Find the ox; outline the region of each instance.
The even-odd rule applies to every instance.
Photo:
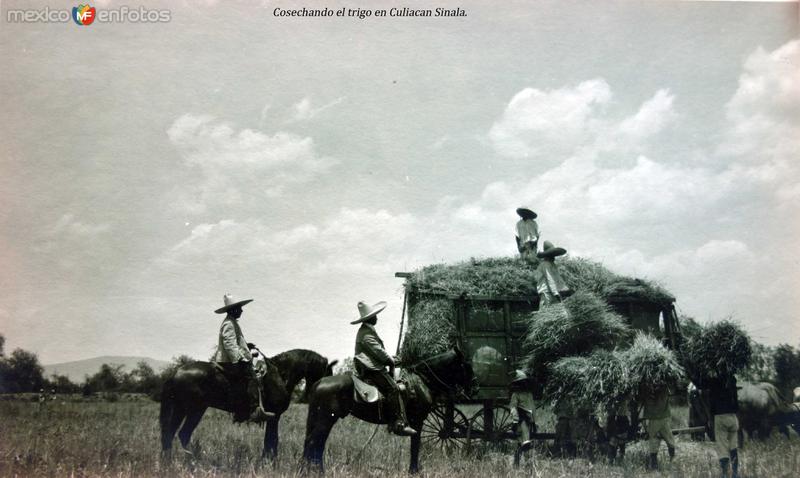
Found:
[[[747,433],[748,437],[762,439],[769,437],[774,426],[778,426],[780,432],[789,437],[789,427],[793,428],[800,436],[800,407],[785,400],[774,385],[764,382],[757,383],[739,382],[738,399],[739,409],[738,416],[740,424],[740,446],[743,439],[743,434]],[[709,437],[713,439],[713,421],[708,412],[709,408],[707,395],[698,391],[690,391],[689,395],[690,409],[690,421],[689,426],[705,426]]]

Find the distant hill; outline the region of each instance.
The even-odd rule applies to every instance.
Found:
[[[128,372],[132,371],[141,360],[150,365],[157,373],[170,364],[168,362],[145,357],[115,356],[103,356],[83,360],[46,365],[43,366],[45,371],[45,377],[50,377],[52,374],[65,375],[72,381],[76,383],[82,382],[86,375],[92,375],[98,372],[101,366],[105,364],[124,365],[123,371]]]

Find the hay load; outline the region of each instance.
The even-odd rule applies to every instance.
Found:
[[[631,379],[629,371],[629,366],[622,352],[616,351],[596,350],[588,356],[568,357],[561,358],[550,366],[549,380],[545,388],[543,398],[551,402],[564,398],[569,398],[572,402],[580,407],[603,411],[615,408],[632,394],[634,390],[634,384]]]
[[[691,339],[686,345],[684,356],[687,367],[691,368],[692,373],[710,377],[721,375],[732,375],[741,371],[751,363],[753,354],[750,339],[740,326],[731,321],[726,320],[703,327],[700,333]]]
[[[525,341],[526,350],[528,350],[527,366],[538,378],[544,378],[547,366],[561,358],[588,354],[596,349],[611,349],[630,336],[630,328],[621,316],[611,311],[610,307],[593,293],[580,291],[568,298],[561,304],[556,304],[544,307],[533,315]]]
[[[410,320],[401,351],[403,361],[415,361],[435,354],[455,345],[455,311],[440,301],[449,296],[509,296],[536,297],[535,265],[513,257],[474,259],[454,264],[438,264],[427,266],[414,272],[406,279],[405,289],[411,300]],[[564,257],[558,260],[558,266],[564,279],[576,294],[568,299],[578,322],[561,323],[560,311],[544,307],[530,322],[548,321],[553,333],[537,330],[536,337],[547,338],[548,345],[542,345],[532,356],[533,361],[546,364],[564,356],[559,354],[575,349],[588,353],[585,341],[580,336],[587,337],[599,330],[600,335],[592,338],[594,345],[598,339],[606,348],[611,347],[623,332],[620,327],[625,327],[623,319],[608,310],[606,303],[610,298],[624,296],[633,299],[671,301],[673,297],[656,284],[615,274],[599,263],[584,259]],[[569,341],[573,337],[578,337],[578,342],[569,346],[553,342],[562,339]],[[599,320],[590,316],[598,312]],[[549,362],[542,362],[543,357]]]
[[[631,347],[623,352],[623,360],[627,365],[631,382],[638,392],[646,394],[664,388],[674,388],[685,376],[684,368],[680,364],[672,351],[663,346],[659,340],[652,336],[642,333],[638,333],[635,338]]]

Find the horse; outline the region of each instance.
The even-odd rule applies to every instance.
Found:
[[[336,360],[330,362],[324,357],[314,351],[303,349],[293,349],[268,358],[276,367],[282,379],[285,383],[285,389],[290,398],[300,379],[305,379],[306,387],[303,397],[307,397],[308,389],[324,376],[329,376],[333,374],[333,368],[338,361]],[[262,457],[273,460],[277,457],[278,447],[278,435],[280,415],[278,414],[274,417],[270,417],[266,421],[264,445]]]
[[[229,389],[232,385],[216,364],[197,361],[183,365],[176,370],[173,376],[167,379],[163,385],[159,419],[161,430],[162,454],[169,455],[174,437],[177,432],[183,450],[191,454],[188,448],[192,434],[206,411],[210,407],[234,413],[234,404],[230,403]],[[265,359],[265,372],[260,380],[262,404],[265,411],[274,413],[277,417],[289,407],[290,396],[275,364],[271,360]],[[265,431],[265,443],[269,440]]]
[[[303,455],[305,464],[317,467],[320,472],[324,471],[323,459],[326,442],[333,427],[338,420],[350,414],[359,419],[376,424],[389,424],[389,408],[385,399],[372,403],[357,402],[354,397],[354,383],[352,375],[344,374],[325,377],[311,387],[309,394],[309,404]],[[408,387],[406,404],[408,423],[416,430],[421,430],[423,422],[432,409],[437,397],[452,395],[458,392],[467,396],[471,394],[475,383],[475,378],[471,365],[460,350],[456,348],[404,368],[404,381]],[[421,437],[419,432],[410,437],[410,460],[409,473],[416,473],[419,469],[419,456]]]

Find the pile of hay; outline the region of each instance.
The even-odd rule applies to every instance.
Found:
[[[750,338],[743,329],[731,321],[726,320],[703,327],[699,334],[689,340],[686,346],[684,356],[688,366],[694,373],[712,377],[720,375],[732,375],[744,369],[751,363],[753,354]]]
[[[600,263],[581,258],[566,258],[557,262],[563,278],[569,286],[575,290],[581,290],[593,292],[605,300],[620,298],[638,299],[650,302],[668,303],[674,301],[674,297],[661,286],[655,282],[623,276],[612,272]]]
[[[630,328],[622,317],[612,311],[608,305],[592,293],[579,291],[562,303],[545,306],[533,315],[525,340],[525,346],[528,353],[527,361],[528,367],[540,379],[547,366],[561,358],[587,354],[596,349],[611,349],[630,336]]]
[[[636,336],[630,348],[624,351],[623,358],[629,370],[631,383],[642,393],[647,393],[667,387],[675,388],[676,384],[685,377],[685,372],[672,351],[662,345],[660,341],[654,337],[640,332]]]
[[[618,351],[596,350],[588,356],[566,357],[561,359],[550,365],[549,379],[545,388],[543,397],[547,400],[554,402],[560,399],[567,398],[579,407],[594,409],[599,412],[614,409],[632,394],[634,390],[629,371],[629,365],[625,359],[624,354]]]
[[[438,264],[427,266],[415,272],[406,280],[405,287],[407,292],[426,293],[437,293],[447,295],[460,295],[464,293],[472,295],[521,296],[531,296],[536,295],[536,283],[533,268],[522,260],[515,258],[497,258],[477,259],[473,258],[468,261],[451,265],[443,264]]]
[[[442,298],[437,298],[417,302],[408,313],[416,319],[410,322],[401,348],[400,357],[403,362],[410,363],[447,351],[455,344],[456,331],[453,314],[453,306],[450,300]]]
[[[501,258],[472,259],[456,264],[438,264],[427,266],[413,273],[407,280],[405,285],[407,292],[428,293],[437,293],[447,295],[536,296],[536,286],[534,266],[518,258],[507,257]],[[612,272],[600,263],[581,258],[564,257],[556,260],[562,276],[572,290],[591,292],[606,300],[616,297],[636,298],[656,302],[673,301],[673,296],[656,283],[624,276]]]

